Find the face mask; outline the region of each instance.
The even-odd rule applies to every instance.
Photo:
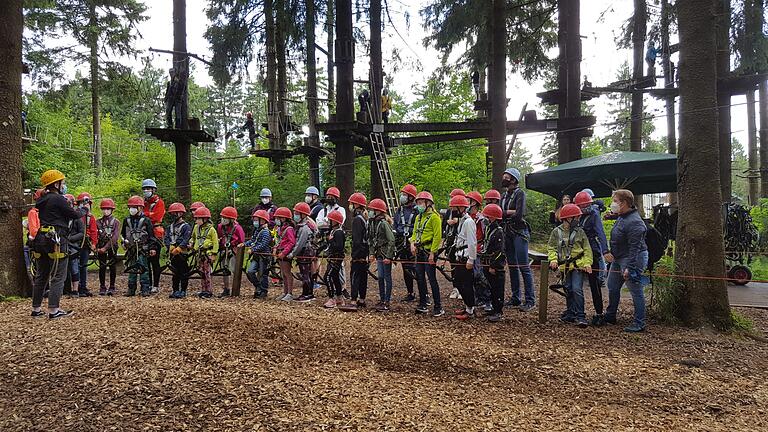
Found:
[[[275,220],[275,224],[276,226],[280,226],[282,225],[282,221],[278,219],[279,220]]]
[[[353,212],[354,212],[355,208],[353,204],[350,204],[349,206],[349,210]]]
[[[260,226],[259,222],[255,220],[252,222],[254,227],[257,228]]]
[[[372,219],[376,217],[375,211],[371,210],[369,210],[368,212],[368,216],[371,220]]]
[[[267,203],[268,205],[271,201],[271,199],[267,197],[263,198],[261,198],[261,202],[266,205]]]
[[[408,201],[408,195],[402,194],[401,193],[399,200],[400,200],[400,204],[403,205],[407,203]]]
[[[417,211],[419,214],[423,214],[425,212],[426,208],[424,205],[416,205],[415,207]]]
[[[152,197],[153,196],[153,192],[150,190],[145,190],[143,193],[145,199],[148,199]]]
[[[138,208],[132,207],[128,209],[131,216],[134,216],[138,214]]]
[[[326,201],[327,204],[332,207],[336,205],[337,202],[335,198],[327,198]]]
[[[60,192],[62,194],[66,194],[68,190],[68,189],[66,184],[62,184]]]
[[[511,180],[503,179],[501,184],[503,185],[501,186],[507,187],[511,185]]]
[[[224,217],[221,221],[221,224],[224,225],[228,225],[230,222],[230,220],[225,218]]]
[[[298,215],[293,215],[293,218],[294,222],[299,223],[301,220],[301,216],[297,214]]]
[[[309,204],[313,202],[314,201],[312,197],[310,196],[305,196],[304,200],[305,202],[305,203]]]
[[[611,213],[618,214],[620,210],[620,204],[616,202],[612,202],[610,206]]]
[[[107,209],[103,210],[103,215],[106,216],[111,216],[112,214],[112,210],[110,209]]]

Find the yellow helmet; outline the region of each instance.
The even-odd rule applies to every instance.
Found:
[[[47,187],[49,185],[54,183],[65,179],[64,175],[60,170],[51,169],[43,173],[40,179],[41,183],[43,187]]]

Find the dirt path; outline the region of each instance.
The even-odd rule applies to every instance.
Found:
[[[398,303],[390,314],[365,312],[346,314],[312,305],[286,304],[248,299],[172,301],[160,296],[147,299],[114,297],[67,300],[65,305],[77,311],[75,318],[56,322],[28,318],[29,301],[0,303],[0,389],[0,431],[59,430],[96,431],[117,430],[173,431],[178,430],[533,430],[768,430],[768,344],[749,339],[654,325],[647,334],[627,335],[618,327],[579,329],[556,322],[540,325],[534,313],[507,312],[503,322],[495,326],[479,320],[464,323],[445,317],[438,319],[414,316],[411,305]],[[763,333],[768,329],[768,311],[744,310]],[[554,317],[563,304],[554,297],[549,312]],[[451,300],[445,310],[453,310],[459,303]]]

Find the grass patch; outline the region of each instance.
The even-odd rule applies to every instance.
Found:
[[[740,313],[732,310],[731,313],[732,326],[732,330],[736,332],[753,333],[754,331],[754,325],[751,320]]]
[[[18,296],[6,296],[0,295],[0,302],[4,302],[23,301],[24,299],[25,298]]]

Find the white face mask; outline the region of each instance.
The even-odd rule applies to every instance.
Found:
[[[304,200],[305,202],[305,203],[309,204],[313,202],[313,198],[310,196],[305,196]]]
[[[610,206],[610,209],[612,213],[618,214],[620,210],[620,204],[616,202],[612,202]]]
[[[263,197],[265,198],[261,198],[261,202],[264,204],[266,204],[270,203],[271,199],[267,197]]]
[[[228,225],[230,222],[230,220],[226,218],[224,218],[221,220],[221,224],[224,225]]]
[[[407,203],[408,201],[408,195],[402,194],[401,193],[399,200],[400,198],[400,204],[403,205]]]
[[[134,216],[138,214],[138,208],[132,207],[128,209],[131,216]]]

